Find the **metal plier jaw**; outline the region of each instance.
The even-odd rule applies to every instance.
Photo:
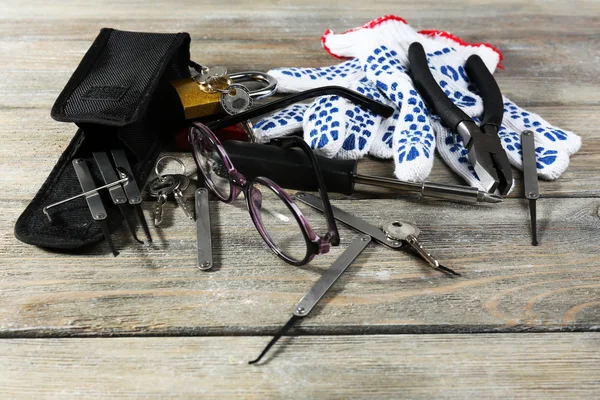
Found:
[[[468,159],[475,171],[486,191],[492,193],[497,190],[504,195],[508,193],[513,184],[512,169],[506,153],[502,146],[498,133],[498,128],[493,124],[487,124],[480,127],[473,120],[467,120],[459,123],[456,128],[456,132],[462,139],[468,152]]]
[[[426,54],[421,43],[415,42],[410,45],[409,50],[410,70],[412,74],[415,87],[429,107],[440,116],[445,125],[462,138],[468,153],[468,159],[485,189],[491,193],[498,190],[502,196],[508,194],[513,184],[512,172],[508,157],[501,144],[498,132],[502,122],[504,109],[502,95],[491,73],[478,55],[474,54],[466,60],[465,69],[469,79],[478,90],[483,101],[484,111],[480,127],[444,93],[433,76],[429,67]]]

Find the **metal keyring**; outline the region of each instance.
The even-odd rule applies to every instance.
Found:
[[[250,95],[252,99],[256,100],[268,97],[272,95],[276,92],[277,88],[277,80],[272,76],[266,73],[258,71],[244,71],[242,72],[232,73],[228,75],[235,83],[239,83],[253,81],[261,82],[267,84],[264,87],[250,91]]]
[[[182,175],[186,175],[186,167],[182,160],[174,156],[166,155],[161,157],[156,161],[154,171],[159,179],[160,178],[164,177],[160,173],[158,168],[162,161],[166,159],[170,159],[176,161],[183,169]]]
[[[230,85],[234,84],[233,83],[233,80],[227,77],[221,76],[209,76],[204,83],[213,93],[217,93],[215,92],[227,94],[230,92]],[[223,89],[218,88],[211,85],[211,80],[214,80],[222,78],[226,79],[227,86]]]

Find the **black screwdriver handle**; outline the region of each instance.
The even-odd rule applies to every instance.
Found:
[[[467,120],[472,120],[467,115],[448,98],[435,80],[429,68],[425,52],[423,46],[417,42],[413,42],[409,48],[409,56],[410,70],[412,74],[415,87],[425,101],[434,112],[440,116],[442,120],[452,131],[456,131],[456,128],[460,122]]]
[[[465,68],[469,78],[474,84],[480,92],[484,105],[484,115],[482,125],[493,124],[498,128],[501,126],[503,115],[503,100],[501,92],[493,76],[486,66],[482,59],[478,55],[474,54],[468,58]]]
[[[231,140],[222,142],[235,168],[249,180],[262,176],[269,178],[284,188],[308,191],[315,191],[319,189],[314,169],[306,153],[296,148],[284,149],[277,146]],[[348,195],[352,194],[354,185],[354,178],[357,164],[357,160],[334,160],[323,157],[316,156],[321,168],[327,191],[340,193]]]

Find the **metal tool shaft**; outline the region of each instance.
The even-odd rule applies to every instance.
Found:
[[[481,191],[474,187],[425,182],[419,183],[398,181],[398,179],[355,174],[354,179],[355,183],[388,188],[416,193],[418,193],[423,196],[438,198],[447,200],[471,203],[483,202],[494,203],[502,202],[503,200],[501,196]]]
[[[539,197],[539,193],[535,147],[534,133],[530,130],[522,131],[521,139],[524,182],[525,198],[529,199],[532,237],[532,245],[535,246],[539,245],[537,238],[537,224],[536,201]]]

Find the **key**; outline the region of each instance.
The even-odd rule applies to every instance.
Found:
[[[190,181],[189,177],[185,175],[181,174],[174,175],[169,175],[176,178],[179,182],[178,186],[174,189],[173,194],[176,200],[180,207],[184,212],[188,219],[194,220],[194,217],[190,211],[187,207],[185,198],[183,192],[189,187]]]
[[[407,222],[394,220],[396,221],[391,221],[383,225],[383,230],[390,239],[404,241],[433,268],[455,276],[460,276],[460,274],[445,266],[440,264],[429,252],[427,252],[419,242],[417,238],[420,234],[420,230],[418,227]]]
[[[157,228],[162,224],[163,218],[163,207],[167,200],[168,195],[174,192],[178,187],[181,182],[172,175],[167,175],[163,176],[160,176],[149,183],[148,190],[149,195],[157,199],[154,212],[154,224]]]
[[[223,109],[230,115],[234,115],[247,110],[252,106],[252,99],[249,90],[244,86],[240,84],[229,85],[227,93],[221,93],[220,99],[220,103]],[[248,137],[251,142],[256,142],[251,120],[247,120],[241,123],[242,127],[248,136]]]
[[[223,66],[214,66],[210,67],[201,67],[201,71],[195,70],[192,74],[192,78],[199,84],[204,84],[207,82],[208,78],[213,77],[217,78],[225,76],[227,73],[227,68]]]

